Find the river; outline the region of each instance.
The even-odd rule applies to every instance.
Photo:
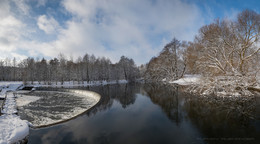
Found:
[[[85,87],[80,87],[76,89],[84,89],[94,91],[98,93],[102,96],[101,101],[87,112],[73,119],[63,123],[48,127],[36,129],[30,129],[29,139],[28,143],[46,144],[51,143],[82,143],[101,144],[105,143],[120,144],[182,144],[219,143],[260,143],[260,102],[259,97],[247,99],[241,98],[237,100],[230,98],[222,98],[212,97],[214,98],[192,96],[192,95],[182,92],[182,88],[159,84],[122,84],[120,85],[112,85]]]

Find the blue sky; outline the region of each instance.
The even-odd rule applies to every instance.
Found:
[[[157,55],[168,42],[174,37],[180,40],[192,41],[201,26],[211,23],[215,18],[226,18],[235,20],[238,13],[245,9],[250,9],[260,13],[259,7],[260,3],[258,0],[165,0],[0,0],[0,59],[11,58],[15,57],[19,60],[29,57],[41,58],[44,57],[48,59],[57,57],[59,53],[63,53],[67,58],[73,57],[75,61],[78,56],[84,56],[85,53],[108,57],[114,62],[118,61],[122,55],[133,58],[138,65],[148,62],[152,57]]]

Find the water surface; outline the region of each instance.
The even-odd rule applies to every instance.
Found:
[[[178,87],[171,87],[166,85],[146,84],[125,84],[121,85],[111,85],[81,88],[94,91],[99,93],[102,97],[101,102],[84,114],[74,119],[64,123],[49,127],[38,129],[30,129],[29,143],[88,143],[101,144],[105,143],[128,144],[153,144],[196,143],[260,143],[260,105],[259,98],[253,98],[249,100],[242,98],[237,100],[218,98],[202,98],[183,93]]]

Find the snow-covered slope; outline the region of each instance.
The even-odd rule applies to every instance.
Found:
[[[200,80],[200,76],[198,75],[186,75],[182,78],[174,81],[170,81],[169,83],[173,83],[181,85],[189,85],[198,83]]]

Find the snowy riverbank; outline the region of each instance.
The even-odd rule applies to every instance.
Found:
[[[170,81],[169,83],[177,84],[182,85],[187,85],[198,84],[200,82],[201,76],[199,75],[185,75],[184,77],[174,81]]]
[[[21,120],[19,116],[16,115],[17,113],[15,97],[13,93],[17,88],[21,86],[20,84],[11,84],[1,90],[1,97],[5,97],[4,106],[3,104],[3,109],[1,109],[0,124],[1,131],[0,132],[0,144],[13,143],[17,143],[15,142],[21,141],[26,138],[29,134],[29,129],[28,122],[25,120]]]
[[[176,84],[184,86],[190,86],[189,88],[189,92],[198,94],[203,95],[209,95],[213,94],[219,96],[232,96],[237,97],[242,96],[246,96],[255,95],[251,92],[260,92],[260,88],[258,84],[260,80],[258,79],[257,78],[257,83],[251,83],[254,85],[250,85],[252,84],[246,82],[246,80],[243,80],[243,77],[224,77],[222,76],[209,78],[203,77],[199,75],[185,75],[184,77],[174,81],[170,81],[169,83],[172,84]],[[197,92],[200,91],[199,93]]]

